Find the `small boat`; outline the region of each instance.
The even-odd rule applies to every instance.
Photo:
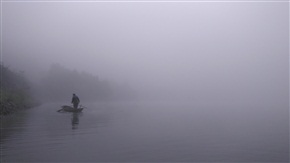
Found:
[[[80,107],[78,108],[74,108],[71,106],[64,105],[63,104],[62,109],[58,110],[58,112],[80,112],[85,108]]]

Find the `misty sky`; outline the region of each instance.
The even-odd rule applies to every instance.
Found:
[[[2,21],[3,63],[13,68],[23,70],[32,76],[38,75],[47,70],[52,63],[58,63],[68,68],[92,73],[103,79],[112,80],[123,83],[127,83],[137,88],[146,89],[172,90],[176,92],[194,92],[201,91],[209,93],[224,91],[229,94],[233,94],[255,90],[261,94],[269,92],[281,95],[284,89],[288,93],[289,72],[289,3],[274,2],[268,3],[232,3],[228,2],[196,3],[64,3],[14,3],[2,2]]]

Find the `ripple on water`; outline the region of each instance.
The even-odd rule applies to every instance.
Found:
[[[98,107],[98,104],[93,104],[81,114],[65,113],[61,113],[55,112],[61,104],[48,104],[34,109],[30,109],[23,113],[17,113],[9,124],[3,126],[4,137],[1,137],[2,159],[7,162],[69,162],[73,161],[77,162],[116,161],[153,161],[157,162],[166,161],[186,161],[190,162],[197,161],[262,161],[275,162],[288,161],[289,150],[287,146],[289,143],[289,133],[283,131],[288,130],[283,120],[267,121],[269,120],[261,118],[262,114],[252,115],[245,120],[239,116],[242,114],[246,116],[247,108],[242,109],[246,111],[233,111],[229,108],[225,109],[200,107],[200,109],[195,105],[187,105],[150,104],[146,105],[128,104],[122,103],[118,105],[116,103],[108,106],[103,104]],[[272,111],[263,113],[267,117],[275,113],[278,117],[281,113]],[[269,128],[269,126],[280,126],[273,128]]]

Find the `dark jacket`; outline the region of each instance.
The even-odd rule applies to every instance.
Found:
[[[79,103],[80,101],[78,97],[79,96],[74,95],[72,98],[72,103]]]

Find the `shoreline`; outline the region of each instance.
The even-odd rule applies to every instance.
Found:
[[[30,97],[26,95],[26,96],[22,94],[6,93],[8,92],[1,91],[0,110],[0,116],[5,116],[11,114],[12,114],[17,111],[27,109],[40,105],[40,102],[38,102],[34,100]]]

